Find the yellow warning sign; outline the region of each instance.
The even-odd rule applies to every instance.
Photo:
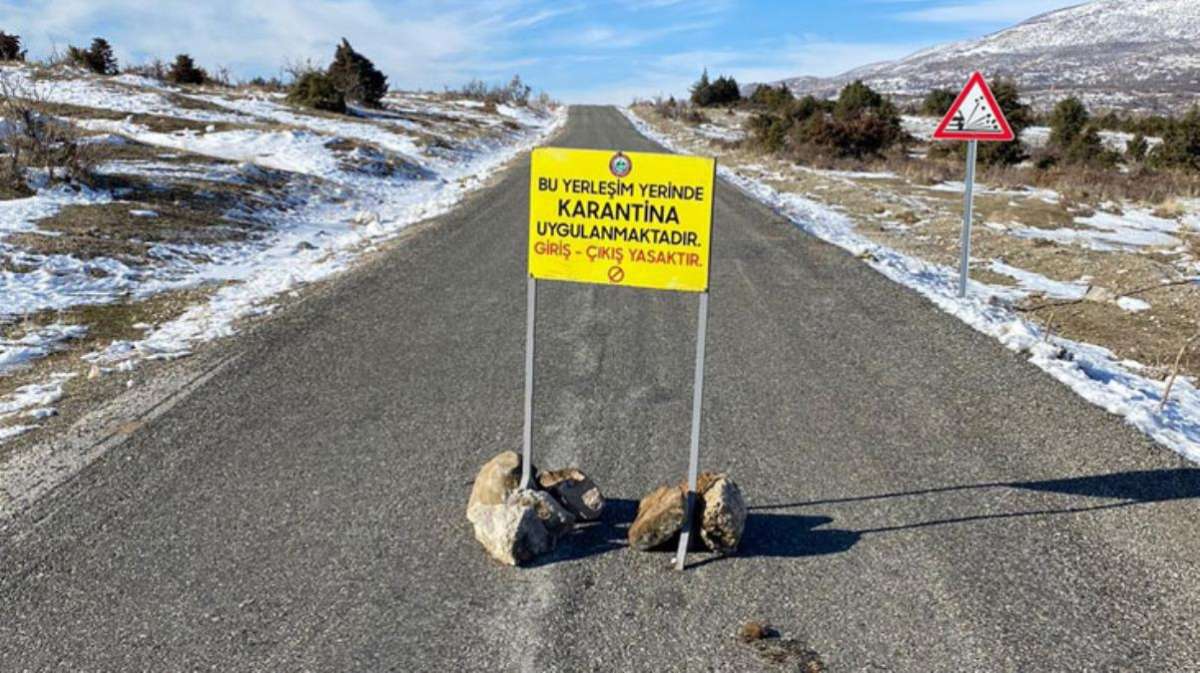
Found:
[[[710,158],[651,153],[551,148],[533,150],[530,192],[529,273],[534,278],[704,293],[708,289],[715,161]]]

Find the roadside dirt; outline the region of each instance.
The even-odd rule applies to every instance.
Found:
[[[1028,296],[1015,303],[1015,309],[1065,338],[1105,346],[1121,358],[1142,364],[1142,375],[1166,379],[1183,344],[1200,330],[1200,286],[1187,280],[1197,275],[1196,259],[1200,256],[1200,232],[1196,228],[1200,206],[1185,199],[1154,203],[1084,202],[1046,189],[997,187],[983,183],[976,196],[976,217],[972,240],[972,279],[990,284],[1017,289],[1018,280],[995,270],[994,262],[1078,287],[1080,294],[1093,287],[1086,299],[1057,297],[1027,288]],[[923,147],[917,147],[901,170],[887,170],[887,166],[867,166],[856,172],[812,169],[750,150],[734,140],[744,115],[710,114],[710,122],[700,128],[658,116],[647,106],[634,111],[658,130],[700,153],[715,155],[723,165],[760,180],[781,191],[801,194],[850,216],[859,233],[880,244],[941,265],[957,268],[962,220],[962,186],[937,180],[946,170],[924,158]],[[1199,347],[1185,351],[1180,369],[1187,375],[1200,375]],[[1151,245],[1132,244],[1146,231],[1165,234]],[[725,139],[704,135],[724,131]],[[1110,232],[1108,226],[1129,228]]]

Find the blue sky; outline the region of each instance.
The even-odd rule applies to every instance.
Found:
[[[188,51],[204,66],[226,66],[239,76],[277,74],[284,62],[311,59],[324,64],[343,35],[387,73],[394,88],[440,88],[475,78],[498,82],[518,72],[531,84],[567,102],[627,102],[634,96],[683,94],[702,68],[735,76],[740,82],[769,80],[804,74],[831,75],[874,61],[895,58],[936,43],[983,35],[1044,11],[1077,4],[1080,0],[795,0],[791,1],[681,0],[477,0],[418,1],[404,0],[158,0],[0,0],[0,29],[22,35],[32,54],[41,55],[69,44],[86,44],[94,34],[109,38],[122,61],[142,61]]]

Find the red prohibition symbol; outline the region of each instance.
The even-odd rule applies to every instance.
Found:
[[[625,278],[625,271],[619,266],[613,266],[608,271],[608,277],[611,283],[620,283]]]

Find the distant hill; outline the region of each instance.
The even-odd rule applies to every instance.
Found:
[[[1149,112],[1165,112],[1200,102],[1200,0],[1098,0],[1041,15],[983,38],[933,47],[898,60],[864,66],[835,77],[799,77],[783,80],[795,94],[834,97],[844,84],[859,79],[902,100],[921,98],[934,87],[959,89],[971,71],[979,69],[990,78],[999,76],[1016,78],[1026,98],[1041,109],[1068,95],[1077,95],[1093,108],[1110,108]],[[759,83],[744,87],[751,92]]]

